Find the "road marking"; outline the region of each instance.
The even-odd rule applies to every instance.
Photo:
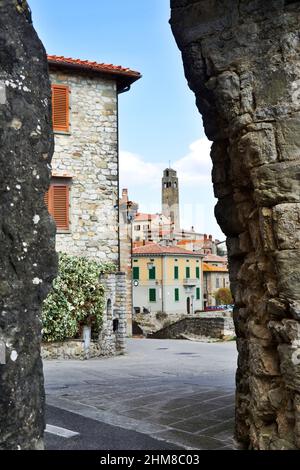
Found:
[[[46,427],[45,431],[48,433],[56,435],[61,437],[68,438],[70,438],[79,435],[79,433],[63,428],[47,424]]]

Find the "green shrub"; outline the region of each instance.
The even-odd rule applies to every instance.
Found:
[[[101,329],[104,306],[104,288],[101,283],[99,277],[102,273],[115,271],[115,265],[109,263],[99,264],[88,259],[71,256],[60,252],[59,257],[59,269],[57,278],[53,281],[53,289],[46,299],[43,305],[42,315],[43,325],[43,341],[49,342],[54,341],[62,341],[69,338],[78,338],[83,324],[90,325],[94,334],[98,333]]]

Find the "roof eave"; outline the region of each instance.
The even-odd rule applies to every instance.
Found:
[[[118,81],[117,82],[117,88],[118,94],[129,90],[131,85],[143,76],[137,72],[137,73],[121,71],[116,70],[116,71],[97,70],[92,68],[89,66],[85,66],[81,64],[75,64],[63,62],[58,62],[54,60],[48,59],[49,68],[56,69],[64,69],[78,71],[86,72],[106,78]]]

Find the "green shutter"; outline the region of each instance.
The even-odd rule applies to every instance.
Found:
[[[139,267],[133,267],[133,279],[135,280],[139,280]]]
[[[200,300],[200,288],[198,288],[200,287],[196,288],[196,300]]]
[[[186,267],[186,278],[189,279],[190,277],[190,267]]]
[[[179,288],[175,288],[175,292],[174,290],[175,296],[175,301],[179,301]]]
[[[174,279],[179,279],[179,268],[180,267],[176,266],[174,268]]]
[[[154,288],[150,289],[149,290],[149,301],[152,302],[156,302],[156,289],[152,289]]]
[[[153,268],[149,269],[149,280],[155,280],[156,278],[156,269],[155,267],[151,267]]]
[[[200,268],[198,267],[196,267],[196,278],[199,279],[200,279]]]

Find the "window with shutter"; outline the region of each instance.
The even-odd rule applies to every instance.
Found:
[[[156,289],[151,288],[150,290],[149,288],[149,301],[152,302],[156,302]]]
[[[49,190],[45,193],[44,197],[44,201],[47,207],[49,212],[55,221],[56,225],[58,231],[68,231],[70,223],[69,222],[69,189],[70,185],[68,183],[64,184],[60,183],[51,183]]]
[[[56,223],[57,229],[64,230],[69,230],[69,189],[67,185],[52,185],[53,197],[53,217]]]
[[[52,85],[52,110],[53,130],[63,132],[69,132],[70,125],[69,124],[69,87],[64,85]]]
[[[135,280],[139,280],[139,267],[133,267],[133,279]]]

